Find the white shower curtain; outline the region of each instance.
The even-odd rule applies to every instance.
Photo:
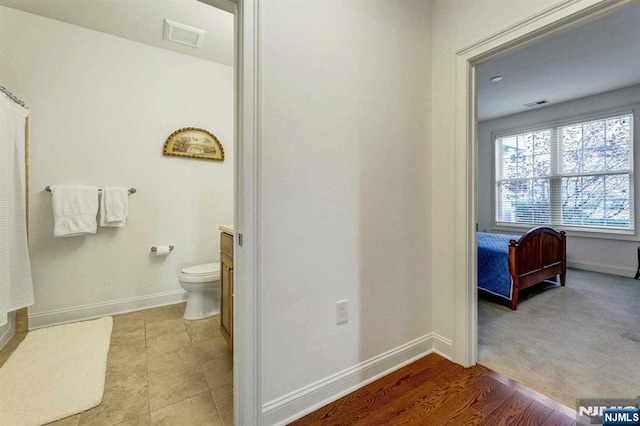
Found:
[[[33,289],[27,242],[25,208],[25,130],[26,118],[29,111],[17,104],[4,94],[0,92],[0,326],[6,324],[8,313],[27,306],[33,305]]]

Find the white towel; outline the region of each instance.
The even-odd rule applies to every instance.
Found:
[[[124,227],[125,225],[128,213],[128,189],[123,187],[108,187],[102,189],[102,196],[100,206],[100,227]]]
[[[70,185],[57,185],[51,186],[52,196],[52,202],[54,218],[54,237],[64,237],[79,236],[89,234],[95,234],[97,229],[96,217],[98,210],[98,188],[94,186]]]

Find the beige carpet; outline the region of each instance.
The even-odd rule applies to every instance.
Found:
[[[0,369],[0,426],[41,425],[91,408],[99,404],[102,399],[104,388],[106,365],[112,327],[112,317],[107,317],[96,320],[69,324],[36,330],[28,333],[25,339]]]
[[[574,409],[578,398],[637,398],[640,394],[640,281],[622,277],[570,269],[567,275],[566,287],[551,286],[523,294],[517,312],[481,297],[479,305],[479,363],[507,376]]]

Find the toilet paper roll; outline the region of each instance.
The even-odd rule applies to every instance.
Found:
[[[156,246],[155,255],[157,257],[161,257],[169,255],[171,251],[171,247],[168,245],[158,245],[160,246]]]

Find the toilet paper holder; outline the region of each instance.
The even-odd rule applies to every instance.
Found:
[[[151,252],[155,252],[157,251],[157,247],[156,246],[152,246],[151,248]],[[174,248],[174,246],[173,245],[169,245],[169,249],[171,252]]]

